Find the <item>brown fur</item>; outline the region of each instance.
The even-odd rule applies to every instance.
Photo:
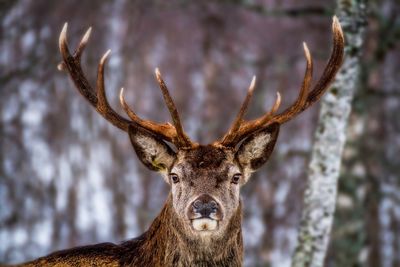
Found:
[[[243,248],[241,230],[241,209],[240,207],[231,219],[230,225],[224,238],[213,240],[206,246],[188,236],[181,230],[182,228],[174,213],[172,206],[172,198],[169,196],[165,205],[160,214],[153,222],[148,231],[136,238],[122,243],[118,245],[110,243],[106,243],[74,248],[57,252],[30,262],[18,266],[30,267],[49,266],[165,266],[241,266],[243,255]]]
[[[145,233],[134,239],[118,244],[106,243],[74,248],[57,252],[19,266],[35,267],[42,266],[169,266],[241,266],[243,259],[243,246],[241,229],[242,207],[239,194],[240,188],[246,181],[252,171],[252,161],[256,160],[265,163],[275,143],[279,127],[272,127],[264,130],[248,139],[237,149],[211,145],[204,146],[188,149],[180,149],[176,152],[156,136],[138,127],[130,130],[131,142],[139,158],[149,169],[159,171],[171,187],[171,191],[161,212]],[[195,213],[192,203],[204,194],[218,203],[218,211],[213,214],[212,220],[217,223],[217,227],[204,232],[194,228]],[[232,183],[232,177],[239,172],[242,176],[238,183]],[[179,177],[179,182],[174,182],[169,179],[172,172]],[[257,150],[257,158],[253,157],[251,152]],[[256,144],[251,140],[260,140]],[[268,138],[261,138],[267,135]]]

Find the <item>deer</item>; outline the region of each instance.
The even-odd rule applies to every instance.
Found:
[[[62,58],[59,69],[67,72],[79,92],[99,114],[116,127],[128,133],[130,141],[138,158],[149,170],[159,172],[169,187],[169,194],[160,213],[151,224],[147,231],[138,237],[118,244],[104,243],[73,248],[56,252],[19,266],[231,266],[243,266],[242,210],[243,206],[239,191],[249,180],[251,175],[267,162],[275,146],[281,125],[292,119],[318,101],[327,90],[341,66],[344,58],[344,36],[338,19],[334,15],[332,24],[333,46],[329,59],[318,81],[312,86],[313,61],[307,45],[303,43],[306,65],[305,73],[298,96],[293,105],[278,113],[282,97],[278,92],[272,108],[256,119],[246,121],[244,118],[254,91],[256,79],[254,75],[245,98],[230,128],[223,137],[209,144],[203,145],[191,140],[185,132],[176,106],[158,68],[155,69],[155,75],[173,123],[160,123],[140,118],[125,100],[123,87],[119,96],[122,107],[129,119],[117,113],[110,105],[107,99],[104,81],[104,69],[110,50],[103,55],[98,65],[97,78],[95,90],[90,84],[81,67],[81,57],[91,35],[91,27],[84,35],[73,54],[70,53],[67,41],[67,23],[63,26],[59,39],[59,47]]]

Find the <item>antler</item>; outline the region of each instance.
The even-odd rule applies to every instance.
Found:
[[[156,68],[156,77],[173,121],[173,125],[166,123],[161,124],[148,120],[144,120],[138,117],[129,107],[126,103],[123,96],[123,89],[121,89],[120,96],[120,101],[124,109],[131,120],[128,120],[119,115],[116,111],[112,109],[108,102],[105,91],[104,78],[104,66],[108,56],[111,51],[109,50],[104,54],[99,63],[98,67],[96,87],[96,92],[92,89],[81,67],[81,56],[90,36],[91,28],[85,33],[73,55],[70,54],[67,42],[67,24],[66,22],[59,36],[59,46],[63,61],[58,67],[61,70],[67,70],[71,77],[77,89],[83,96],[104,118],[115,126],[127,132],[130,124],[136,124],[155,134],[161,138],[174,144],[179,148],[192,147],[197,144],[192,142],[185,133],[182,126],[177,109],[161,76],[160,72]]]
[[[254,132],[275,123],[282,124],[290,120],[297,115],[319,100],[333,80],[343,61],[344,51],[344,36],[339,22],[336,16],[334,16],[332,25],[333,35],[333,49],[329,60],[320,79],[311,91],[309,90],[311,85],[313,64],[311,55],[306,44],[303,44],[307,65],[303,81],[298,98],[291,106],[279,114],[275,114],[279,107],[281,102],[281,98],[279,92],[273,107],[260,118],[249,121],[244,121],[243,118],[247,110],[255,85],[255,76],[253,78],[246,97],[234,122],[224,137],[218,143],[224,146],[234,146],[244,138]]]

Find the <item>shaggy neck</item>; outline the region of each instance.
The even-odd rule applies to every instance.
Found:
[[[158,217],[153,222],[149,229],[139,240],[140,244],[138,244],[144,255],[146,251],[151,251],[151,255],[148,259],[144,259],[139,264],[147,264],[150,266],[159,264],[165,266],[242,266],[243,248],[241,229],[241,204],[231,220],[223,236],[216,238],[211,238],[208,240],[203,240],[199,238],[193,238],[183,231],[184,227],[174,211],[172,204],[172,198],[170,194],[165,205]]]

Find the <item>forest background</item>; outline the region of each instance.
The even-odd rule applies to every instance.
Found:
[[[69,22],[69,42],[73,48],[88,27],[93,26],[92,35],[83,59],[83,65],[91,81],[95,80],[97,64],[102,54],[110,48],[112,52],[106,71],[107,94],[112,106],[123,114],[118,101],[119,88],[124,86],[126,99],[142,117],[160,121],[170,120],[152,72],[156,66],[160,68],[182,115],[185,128],[193,140],[208,143],[223,135],[235,115],[253,75],[257,75],[257,86],[248,117],[257,117],[270,107],[278,90],[283,97],[282,106],[288,106],[296,98],[306,66],[301,43],[306,40],[314,59],[314,77],[319,77],[331,50],[331,22],[339,1],[296,0],[168,1],[91,1],[1,0],[0,8],[0,262],[18,262],[35,258],[55,250],[92,243],[109,241],[117,242],[134,237],[145,231],[160,210],[168,192],[168,187],[157,174],[144,168],[134,154],[126,134],[110,125],[94,111],[77,92],[66,74],[56,69],[61,57],[58,50],[58,37],[64,22]],[[400,4],[395,0],[368,1],[366,31],[362,46],[361,74],[352,105],[342,163],[334,223],[325,266],[367,266],[400,267],[400,121],[397,114],[400,110]],[[297,118],[283,126],[276,148],[268,164],[259,171],[243,189],[245,266],[290,266],[297,239],[298,228],[303,208],[302,202],[319,108],[315,105]]]

